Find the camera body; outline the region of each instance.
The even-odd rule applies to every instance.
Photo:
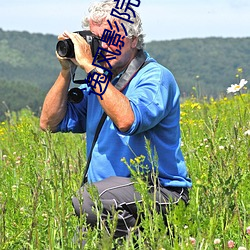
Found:
[[[62,57],[73,58],[75,57],[74,46],[73,41],[72,43],[71,39],[64,39],[66,40],[61,40],[57,42],[56,49],[58,55]],[[94,57],[98,49],[101,45],[101,43],[100,39],[95,36],[90,30],[85,30],[83,31],[79,31],[73,32],[80,34],[87,42],[90,46],[91,48],[92,56]]]

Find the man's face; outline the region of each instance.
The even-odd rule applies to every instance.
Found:
[[[126,68],[130,62],[134,57],[136,55],[137,49],[136,50],[137,39],[130,39],[126,37],[123,38],[125,39],[120,39],[124,42],[124,46],[120,49],[119,46],[111,45],[113,44],[108,45],[107,43],[103,42],[102,43],[102,47],[107,50],[111,52],[111,53],[106,52],[102,51],[106,58],[108,59],[112,57],[116,57],[115,59],[109,60],[110,65],[112,66],[112,70],[111,70],[114,75],[118,74]],[[90,22],[90,31],[98,37],[101,38],[105,29],[109,30],[114,31],[122,37],[126,35],[123,29],[119,27],[120,31],[118,33],[114,24],[113,29],[114,30],[111,30],[111,29],[107,21],[108,20],[103,20],[102,24],[101,25],[94,23],[91,19]],[[108,69],[110,69],[110,67],[107,62],[103,61],[102,66]],[[116,56],[113,53],[117,54],[118,52],[115,50],[119,50],[121,51],[121,55]],[[121,43],[117,44],[120,45]]]

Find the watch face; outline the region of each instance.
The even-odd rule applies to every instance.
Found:
[[[100,74],[103,74],[104,72],[104,70],[100,68],[95,68],[95,71]]]

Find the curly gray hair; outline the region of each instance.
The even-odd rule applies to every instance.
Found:
[[[93,3],[90,7],[88,11],[89,11],[89,15],[84,18],[82,22],[82,25],[83,29],[89,29],[89,23],[90,19],[99,24],[101,24],[102,23],[104,19],[114,22],[115,21],[122,24],[122,20],[117,17],[112,16],[111,14],[112,8],[115,8],[116,4],[114,0],[105,0],[105,1]],[[135,15],[137,16],[133,19],[134,23],[131,23],[124,21],[123,24],[125,27],[129,38],[132,39],[133,37],[137,37],[138,38],[137,49],[143,49],[144,47],[144,36],[143,32],[141,19],[138,13],[135,10]]]

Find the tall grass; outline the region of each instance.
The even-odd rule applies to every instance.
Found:
[[[155,212],[154,204],[147,195],[147,189],[142,180],[138,188],[143,195],[144,202],[139,206],[139,210],[144,214],[139,228],[135,228],[127,239],[113,240],[112,233],[115,229],[116,221],[107,220],[112,235],[107,234],[103,227],[101,221],[99,229],[90,229],[85,233],[87,241],[86,249],[141,249],[228,249],[228,241],[233,240],[236,249],[241,246],[250,249],[250,236],[246,230],[250,223],[250,114],[249,110],[250,94],[215,100],[211,99],[199,101],[193,98],[185,101],[181,106],[181,123],[183,144],[182,148],[194,186],[190,191],[191,203],[186,207],[181,204],[172,208],[167,216],[168,225],[163,224],[163,217]],[[71,202],[71,198],[79,188],[85,163],[85,140],[83,135],[77,134],[53,134],[41,132],[38,125],[38,118],[34,116],[30,110],[24,110],[17,114],[8,112],[5,121],[0,124],[0,249],[80,249],[79,240],[82,234],[77,233],[77,227],[86,226],[84,216],[79,220],[75,217]],[[143,157],[138,157],[127,164],[133,166],[143,165]],[[101,206],[96,197],[97,211]]]

